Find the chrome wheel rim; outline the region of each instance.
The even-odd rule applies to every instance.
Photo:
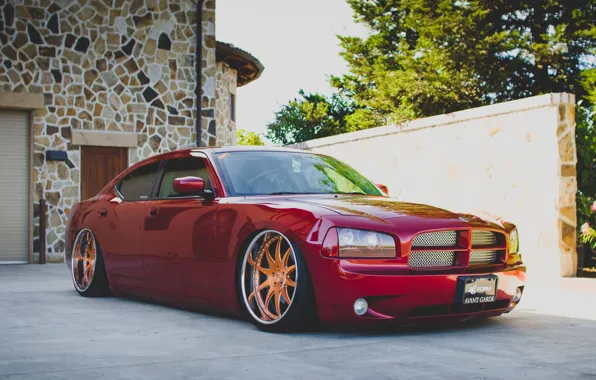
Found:
[[[95,271],[97,252],[97,245],[93,234],[89,229],[84,229],[80,231],[75,240],[73,251],[71,267],[72,276],[74,284],[77,290],[83,292],[87,290],[91,284]]]
[[[245,253],[241,271],[242,291],[243,299],[247,309],[254,319],[263,324],[273,324],[279,322],[289,310],[295,297],[296,287],[298,276],[298,268],[294,250],[289,240],[281,233],[272,230],[268,230],[260,233],[254,238]]]

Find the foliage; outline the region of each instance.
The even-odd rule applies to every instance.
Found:
[[[306,94],[303,90],[299,90],[300,97],[291,101],[275,113],[275,121],[267,125],[267,138],[277,144],[286,145],[352,131],[358,129],[347,122],[346,117],[354,112],[354,106],[343,97],[336,94],[329,97],[319,94]]]
[[[585,70],[582,73],[582,82],[581,80],[582,85],[586,90],[587,93],[586,98],[591,105],[596,105],[596,67],[591,69]]]
[[[581,226],[580,233],[580,237],[582,241],[586,244],[590,244],[594,250],[596,247],[596,230],[589,225],[588,221]],[[594,201],[589,209],[596,214],[596,201]]]
[[[331,85],[339,92],[330,97],[300,92],[300,97],[283,106],[275,115],[275,121],[269,124],[267,136],[276,144],[289,144],[360,129],[368,128],[551,92],[570,92],[596,105],[596,95],[590,96],[586,91],[596,83],[594,48],[596,40],[596,0],[520,0],[515,2],[502,0],[347,0],[354,11],[355,19],[368,27],[370,34],[367,38],[339,36],[343,56],[349,66],[349,74],[331,78]]]
[[[583,223],[582,227],[586,225],[596,225],[596,215],[594,207],[596,200],[596,112],[585,106],[580,101],[576,108],[576,141],[578,161],[577,166],[578,196],[577,194],[577,216],[578,224]],[[596,85],[588,90],[588,97],[596,96]],[[585,235],[580,232],[580,236]]]
[[[237,145],[245,145],[260,146],[265,145],[262,139],[260,134],[252,131],[246,131],[240,128],[237,132]]]
[[[354,10],[356,19],[369,27],[371,34],[368,38],[340,37],[344,57],[350,68],[350,74],[332,78],[332,84],[370,113],[377,113],[376,119],[398,121],[450,112],[477,106],[551,92],[571,92],[583,99],[585,92],[582,83],[581,70],[595,64],[586,60],[593,52],[596,36],[596,0],[559,1],[555,0],[522,0],[514,2],[499,0],[347,0]]]

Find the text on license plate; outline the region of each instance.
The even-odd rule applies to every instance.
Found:
[[[497,283],[498,277],[493,275],[483,277],[459,277],[460,285],[460,289],[462,289],[460,301],[463,304],[468,304],[492,302],[496,301],[497,287]]]

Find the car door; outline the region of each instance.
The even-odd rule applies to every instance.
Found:
[[[215,286],[215,275],[209,253],[215,241],[217,202],[213,197],[196,195],[183,196],[174,192],[173,181],[177,178],[192,176],[202,178],[206,184],[205,189],[212,192],[211,177],[205,157],[188,156],[167,159],[158,182],[156,199],[148,202],[143,237],[143,249],[145,272],[153,289],[158,291],[205,298],[209,298],[210,289]]]
[[[108,233],[102,243],[102,249],[106,257],[107,271],[112,282],[122,285],[143,286],[144,270],[142,252],[143,223],[146,212],[147,203],[152,193],[160,162],[158,161],[137,168],[128,174],[117,184],[115,189],[117,196],[110,201],[108,207],[104,210],[99,210],[103,217]]]

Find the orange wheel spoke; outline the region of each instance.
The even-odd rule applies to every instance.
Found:
[[[288,286],[295,287],[296,285],[294,281],[288,278],[286,280],[286,285]]]
[[[274,301],[275,309],[277,317],[281,316],[281,306],[280,302],[281,298],[281,291],[277,290],[279,291],[275,291],[274,297]]]
[[[86,271],[86,275],[88,280],[90,281],[93,275],[93,267],[91,263],[89,263],[87,268]]]
[[[256,264],[251,254],[249,254],[247,262],[248,262],[248,264],[254,268],[256,265]]]
[[[288,304],[290,303],[290,299],[289,295],[287,291],[287,286],[284,286],[281,291],[281,295],[284,299],[286,304]]]
[[[268,263],[270,269],[273,269],[275,264],[275,262],[268,251],[266,251],[265,254],[266,259]]]
[[[279,238],[275,249],[275,259],[274,259],[276,264],[281,265],[282,261],[281,254],[281,248],[282,240],[283,239]]]
[[[270,287],[267,294],[264,302],[265,308],[269,309],[268,308],[269,304],[275,292],[273,289],[273,288]]]
[[[282,259],[281,262],[284,268],[285,266],[286,268],[288,261],[288,260],[291,254],[291,248],[288,248],[288,249],[284,254]]]
[[[80,250],[80,246],[79,244],[79,249],[74,252],[74,258],[77,260],[81,260],[85,258],[81,255]]]
[[[251,298],[254,298],[257,292],[259,292],[269,286],[270,286],[270,284],[269,280],[267,280],[260,284],[249,296],[248,300],[251,301]]]
[[[285,272],[283,273],[287,276],[295,270],[296,266],[294,265],[291,266],[286,268],[285,267]]]
[[[270,320],[275,318],[275,316],[269,311],[268,306],[268,302],[263,301],[263,300],[260,293],[256,293],[257,305],[261,313],[261,315],[263,315],[266,317],[265,320]],[[268,301],[270,301],[270,298],[268,298]],[[270,290],[271,292],[271,287]]]
[[[258,309],[261,315],[261,318],[265,321],[267,321],[271,319],[263,308],[262,308],[260,303],[258,303]]]
[[[257,269],[261,272],[268,276],[270,276],[272,272],[268,268],[264,268],[260,266],[258,266]]]

